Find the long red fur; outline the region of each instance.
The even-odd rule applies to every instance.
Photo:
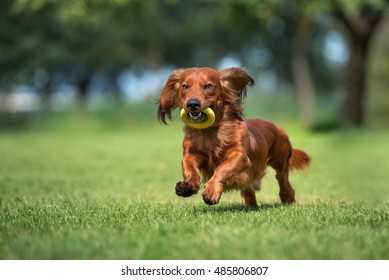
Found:
[[[201,183],[206,184],[202,195],[204,202],[210,205],[218,203],[223,192],[234,189],[240,191],[246,205],[251,207],[257,205],[255,193],[263,177],[266,173],[267,166],[274,168],[280,189],[279,195],[282,203],[295,203],[295,194],[288,177],[290,169],[303,169],[309,167],[311,158],[303,150],[293,149],[286,133],[271,123],[260,119],[244,119],[242,101],[245,97],[247,88],[254,84],[254,80],[242,68],[230,68],[219,71],[209,68],[189,68],[177,70],[171,74],[162,91],[158,111],[158,118],[166,124],[166,117],[172,119],[172,110],[179,108],[184,108],[195,113],[210,107],[215,113],[216,119],[211,127],[203,129],[196,129],[186,125],[184,129],[182,171],[184,180],[178,182],[175,189],[177,195],[187,197],[195,194],[199,191]],[[199,108],[194,109],[190,105],[194,99],[197,103]]]

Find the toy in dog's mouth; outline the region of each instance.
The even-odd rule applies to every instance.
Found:
[[[197,112],[189,112],[183,108],[182,108],[180,112],[180,116],[184,123],[189,126],[198,129],[202,129],[210,127],[214,122],[215,120],[215,114],[213,110],[209,107],[207,107],[207,108],[201,111]]]
[[[188,120],[195,123],[206,122],[208,118],[208,116],[202,112],[189,112],[188,115]]]

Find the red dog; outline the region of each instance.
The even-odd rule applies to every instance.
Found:
[[[198,129],[185,125],[185,137],[183,143],[183,158],[182,163],[183,181],[176,183],[176,192],[178,196],[188,197],[198,192],[200,188],[200,172],[206,187],[202,194],[203,199],[207,205],[217,204],[221,198],[222,192],[235,189],[240,191],[246,205],[252,207],[257,206],[255,192],[260,186],[260,181],[265,174],[268,165],[275,169],[280,190],[279,195],[282,203],[295,203],[294,191],[287,177],[291,168],[302,169],[310,165],[310,157],[303,151],[292,148],[287,135],[284,131],[277,128],[271,123],[260,119],[251,119],[245,120],[242,114],[243,110],[241,103],[246,94],[247,87],[254,84],[254,80],[243,70],[239,68],[230,68],[220,71],[209,68],[191,68],[174,71],[168,79],[161,94],[158,115],[159,120],[166,124],[166,117],[172,120],[172,110],[179,107],[185,109],[189,112],[188,119],[197,122],[206,121],[207,116],[201,112],[208,107],[215,112],[215,121],[210,127],[203,129]]]

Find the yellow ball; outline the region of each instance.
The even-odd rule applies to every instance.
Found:
[[[207,116],[207,118],[205,121],[201,122],[195,122],[191,121],[188,117],[189,116],[189,112],[183,108],[182,108],[180,112],[180,116],[184,123],[189,126],[193,128],[200,129],[204,129],[209,127],[214,123],[215,119],[215,114],[213,110],[209,107],[200,112]]]

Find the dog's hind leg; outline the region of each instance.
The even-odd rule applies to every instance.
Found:
[[[268,163],[272,167],[277,171],[275,176],[278,182],[280,190],[279,195],[282,202],[290,204],[295,202],[295,192],[291,185],[289,181],[289,162],[292,152],[292,148],[288,138],[286,134],[282,132],[281,136],[275,144],[272,156]]]
[[[256,186],[254,186],[258,183],[256,183],[252,186],[251,186],[248,188],[241,190],[241,196],[243,197],[245,205],[248,207],[257,207],[258,205],[257,203],[255,194]]]
[[[276,168],[276,178],[278,182],[280,190],[279,195],[282,202],[290,204],[295,202],[295,192],[291,185],[289,181],[289,169],[288,164],[284,164],[287,165],[281,168]]]
[[[280,190],[279,195],[282,202],[290,204],[295,202],[295,193],[289,181],[289,157],[285,157],[282,161],[269,163],[269,165],[273,167],[276,171],[276,175],[275,176],[278,182]]]

